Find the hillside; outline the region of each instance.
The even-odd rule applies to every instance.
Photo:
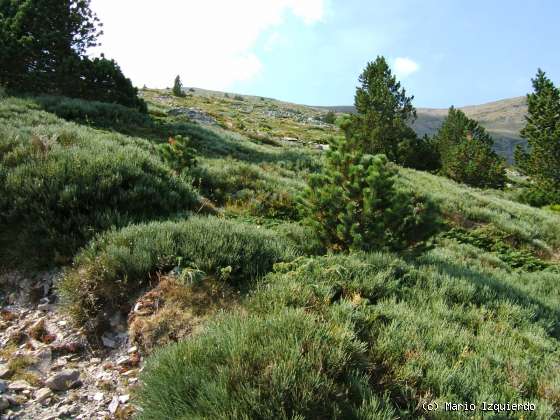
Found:
[[[527,111],[526,101],[525,97],[517,97],[488,103],[480,105],[468,106],[459,108],[469,117],[479,121],[488,131],[493,137],[495,141],[495,150],[501,155],[505,157],[511,162],[513,161],[513,155],[515,148],[518,144],[524,144],[524,140],[520,138],[519,133],[525,122],[524,117]],[[442,123],[447,113],[447,109],[417,108],[417,119],[413,126],[416,132],[420,135],[426,134],[431,135],[435,134]],[[333,110],[337,112],[354,112],[354,106],[335,106],[333,107],[322,107],[320,108]]]
[[[1,407],[16,418],[29,418],[39,412],[53,416],[72,416],[85,406],[93,417],[129,418],[138,406],[137,419],[184,418],[372,419],[463,418],[470,413],[444,411],[445,402],[500,403],[482,415],[495,418],[547,419],[560,417],[560,214],[515,202],[515,184],[504,191],[476,189],[424,172],[398,167],[397,188],[421,193],[433,201],[441,214],[441,231],[424,247],[411,252],[328,252],[302,220],[297,203],[310,175],[322,169],[325,141],[339,129],[322,121],[326,110],[267,99],[193,89],[180,99],[163,90],[145,89],[140,94],[148,103],[148,115],[121,106],[59,97],[0,97],[0,253],[2,310],[0,368],[6,388]],[[517,116],[509,102],[470,110],[506,132]],[[57,341],[58,326],[70,321],[90,342],[79,347]],[[84,380],[52,390],[47,399],[37,401],[63,367]],[[196,161],[172,160],[161,151],[186,143]],[[55,284],[35,286],[34,279],[54,278]],[[15,291],[29,296],[23,309]],[[48,311],[48,319],[40,325],[41,311]],[[33,314],[33,323],[16,319]],[[522,408],[505,408],[506,403],[519,404]],[[431,110],[434,122],[442,111]],[[51,364],[47,370],[37,369],[43,363]]]

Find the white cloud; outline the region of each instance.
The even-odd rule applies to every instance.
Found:
[[[92,0],[92,8],[104,24],[104,35],[101,39],[102,45],[96,52],[104,52],[108,58],[114,58],[136,85],[147,85],[153,87],[165,87],[171,84],[175,75],[180,74],[185,85],[221,90],[226,89],[237,81],[249,80],[257,76],[262,68],[262,63],[252,50],[261,35],[271,29],[281,25],[286,13],[291,13],[308,25],[322,20],[324,16],[324,0],[203,0],[169,0],[158,2],[146,0]]]
[[[398,77],[405,78],[414,73],[418,71],[420,67],[416,62],[409,58],[405,57],[397,57],[394,61],[394,69],[395,73]]]

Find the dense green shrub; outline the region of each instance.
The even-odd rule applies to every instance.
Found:
[[[396,169],[390,165],[384,155],[362,155],[353,148],[353,143],[346,138],[331,141],[331,147],[327,154],[327,164],[324,172],[311,176],[300,207],[308,222],[325,245],[334,250],[376,250],[387,249],[400,250],[423,242],[435,232],[438,226],[437,210],[430,200],[395,187]]]
[[[560,330],[558,304],[560,298],[556,286],[558,274],[552,271],[535,273],[511,272],[506,265],[475,248],[448,240],[445,246],[431,250],[413,264],[408,264],[391,254],[365,254],[337,255],[297,260],[276,266],[276,272],[268,275],[259,289],[254,292],[248,304],[251,313],[263,316],[286,308],[302,308],[328,322],[345,323],[366,346],[368,369],[362,372],[369,377],[371,389],[382,395],[386,392],[398,418],[420,418],[426,414],[421,407],[423,402],[436,401],[441,407],[446,401],[481,402],[534,402],[537,408],[536,413],[524,413],[527,418],[552,418],[559,412],[559,372],[554,368],[560,354]]]
[[[226,206],[240,208],[255,216],[283,219],[298,219],[298,213],[296,199],[296,194],[298,183],[275,174],[271,171],[266,171],[258,165],[240,162],[229,159],[222,159],[218,161],[208,161],[191,171],[194,185],[198,187],[202,195],[210,199],[219,206]]]
[[[109,128],[125,126],[149,126],[151,122],[147,115],[138,111],[122,105],[96,101],[89,101],[58,96],[40,96],[32,99],[47,111],[55,114],[59,117],[69,121],[74,121],[80,123],[89,124],[100,127]]]
[[[504,159],[498,156],[492,149],[494,140],[477,121],[470,119],[460,110],[451,107],[446,118],[435,137],[435,141],[441,158],[441,173],[450,178],[474,187],[489,188],[503,188],[506,180]]]
[[[469,244],[486,251],[495,253],[500,259],[513,268],[520,268],[527,271],[538,271],[546,268],[550,265],[525,249],[518,250],[511,242],[516,240],[511,235],[507,235],[502,232],[497,232],[487,228],[482,228],[471,230],[467,230],[460,228],[454,228],[445,233],[445,237],[454,239],[462,243]]]
[[[178,173],[186,169],[190,169],[196,165],[196,151],[189,145],[191,144],[190,139],[179,135],[179,136],[169,138],[168,142],[161,145],[159,147],[160,154],[162,158],[172,169]]]
[[[20,239],[29,244],[29,252],[46,252],[51,255],[71,256],[90,238],[97,232],[114,226],[166,217],[197,208],[198,196],[188,184],[179,177],[175,177],[163,163],[136,145],[134,141],[115,142],[69,125],[68,129],[48,130],[38,130],[36,135],[23,130],[0,130],[0,219],[0,223],[18,231]]]
[[[129,226],[121,230],[114,230],[103,234],[89,244],[75,259],[73,268],[67,271],[59,286],[60,291],[67,307],[78,321],[96,326],[97,321],[102,321],[102,310],[110,311],[128,303],[130,298],[147,285],[151,275],[159,271],[192,267],[211,275],[223,278],[240,287],[269,271],[274,263],[293,258],[295,254],[289,243],[265,229],[210,217],[192,217],[185,221],[175,222],[154,222],[149,224]]]
[[[393,416],[368,390],[366,378],[356,373],[356,368],[363,368],[363,348],[347,325],[323,322],[301,311],[287,310],[262,317],[230,315],[221,319],[197,337],[166,348],[150,360],[142,379],[145,384],[140,393],[141,419],[179,418],[238,419],[303,419],[307,418],[388,419]]]

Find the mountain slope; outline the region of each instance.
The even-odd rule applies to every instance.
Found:
[[[496,151],[501,155],[512,161],[515,148],[518,144],[523,144],[524,140],[520,138],[519,132],[524,124],[524,117],[527,111],[526,101],[525,97],[518,97],[472,106],[468,106],[460,108],[468,116],[480,122],[494,138]],[[447,109],[421,108],[417,108],[417,114],[418,118],[412,126],[419,135],[427,134],[432,136],[438,130],[447,114]],[[335,106],[322,108],[340,112],[354,112],[354,106]]]

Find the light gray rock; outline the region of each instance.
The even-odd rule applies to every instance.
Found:
[[[1,365],[0,366],[0,378],[5,379],[11,372],[7,365],[3,364]]]
[[[2,396],[1,398],[0,396],[0,412],[2,412],[8,408],[10,407],[10,403],[8,399],[6,397]]]
[[[119,406],[119,400],[117,396],[115,396],[111,401],[108,407],[109,412],[113,415],[115,414]]]
[[[55,374],[48,379],[45,383],[47,387],[54,391],[60,391],[67,390],[77,385],[80,376],[80,372],[75,369],[65,369],[60,372]]]
[[[53,394],[52,390],[49,388],[45,387],[38,390],[35,395],[35,400],[40,403],[44,402],[46,400],[52,396]]]
[[[19,392],[17,391],[30,390],[34,388],[26,381],[22,380],[17,380],[13,382],[11,382],[8,386],[8,390]]]

